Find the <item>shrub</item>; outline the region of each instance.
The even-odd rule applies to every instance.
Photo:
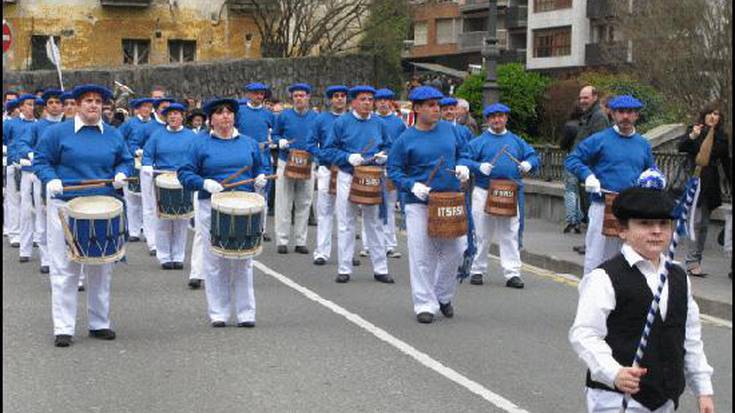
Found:
[[[541,119],[539,127],[540,136],[543,141],[551,143],[558,143],[560,139],[564,124],[568,119],[574,107],[577,103],[579,92],[582,86],[578,80],[574,79],[568,79],[551,82],[543,95],[541,106]]]

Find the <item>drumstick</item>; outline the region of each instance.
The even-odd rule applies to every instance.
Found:
[[[363,154],[367,152],[373,147],[374,143],[374,139],[372,138],[370,138],[367,144],[360,152],[360,154]]]
[[[111,183],[115,180],[113,179],[93,179],[89,180],[83,180],[79,182],[79,183],[83,185],[90,184],[107,183]],[[137,177],[130,177],[123,180],[127,182],[137,181],[140,179]]]
[[[252,179],[248,179],[230,183],[223,184],[223,188],[225,188],[225,189],[239,186],[249,184],[255,182],[257,178],[250,178]],[[266,179],[277,179],[279,175],[273,174],[275,175],[269,175],[264,178]]]
[[[490,162],[490,165],[494,166],[496,162],[506,149],[508,147],[508,143],[501,148],[501,149],[492,159]]]
[[[444,158],[442,155],[439,160],[437,164],[433,169],[430,174],[427,180],[425,185],[428,187],[438,171],[443,164],[444,162]]]
[[[224,184],[228,183],[243,173],[251,168],[251,165],[247,165],[245,166],[234,173],[228,176],[221,181],[220,184],[224,185]]]
[[[605,193],[617,195],[618,193],[618,192],[610,190],[605,189],[601,189],[600,191],[601,193]]]
[[[78,185],[64,186],[63,189],[65,191],[81,190],[95,188],[100,188],[104,187],[108,184],[103,182],[102,183],[98,183],[84,184]]]
[[[517,164],[520,165],[521,163],[521,161],[520,161],[504,149],[500,152],[502,153],[505,153],[509,158]]]

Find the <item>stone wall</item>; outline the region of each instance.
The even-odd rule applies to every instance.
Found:
[[[375,78],[376,59],[372,55],[355,54],[342,56],[281,59],[238,60],[167,65],[147,65],[108,69],[86,69],[63,71],[64,86],[68,89],[74,85],[84,83],[97,83],[112,87],[114,80],[131,87],[138,95],[148,95],[153,85],[164,85],[170,95],[178,98],[189,97],[196,99],[204,99],[214,96],[226,96],[233,97],[243,93],[242,86],[255,80],[271,85],[274,97],[284,100],[287,96],[287,87],[294,82],[308,82],[314,87],[312,103],[321,104],[325,88],[332,84],[370,84],[380,87]],[[3,71],[3,91],[13,88],[22,88],[29,91],[47,87],[59,87],[56,71]]]

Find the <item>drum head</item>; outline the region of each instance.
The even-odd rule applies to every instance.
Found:
[[[179,182],[175,173],[163,173],[165,174],[158,175],[155,179],[155,185],[158,187],[168,189],[179,189],[183,188]]]
[[[77,197],[68,202],[68,215],[73,218],[80,219],[109,219],[121,215],[123,210],[123,203],[114,197],[106,196],[89,196],[87,197]]]
[[[256,193],[237,191],[232,192],[222,192],[212,195],[211,202],[212,209],[231,215],[251,215],[262,211],[265,207],[265,201],[264,197]]]
[[[134,158],[134,165],[135,169],[140,170],[142,167],[142,158],[138,157]]]

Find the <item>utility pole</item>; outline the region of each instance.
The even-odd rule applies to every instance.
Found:
[[[497,80],[497,75],[496,71],[499,54],[496,31],[497,27],[497,0],[489,0],[488,20],[487,35],[482,50],[482,54],[486,68],[486,80],[483,86],[483,105],[486,105],[498,102],[500,95]]]

